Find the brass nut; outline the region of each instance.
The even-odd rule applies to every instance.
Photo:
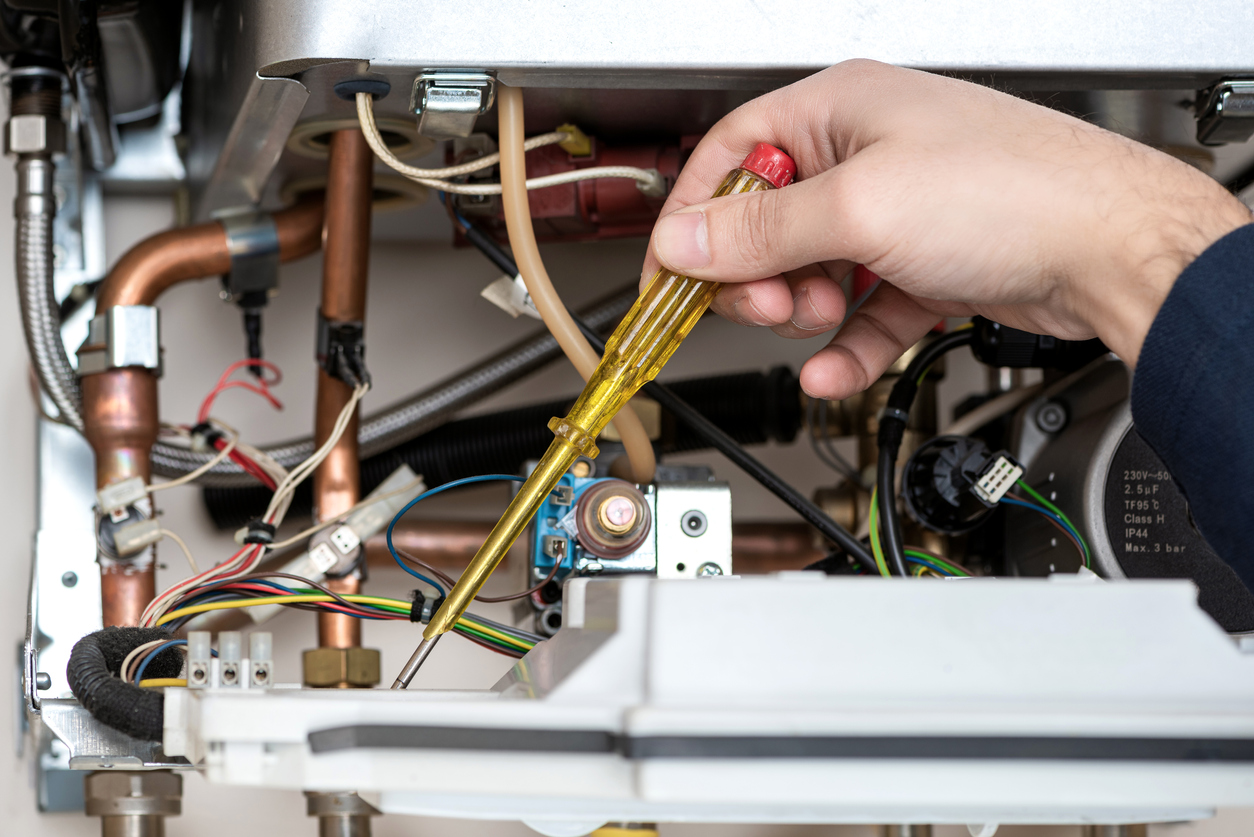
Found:
[[[346,649],[322,648],[308,650],[303,653],[303,681],[306,686],[314,688],[369,688],[379,684],[381,677],[381,656],[377,649],[355,647]]]

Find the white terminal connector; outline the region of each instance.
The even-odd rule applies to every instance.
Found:
[[[263,631],[254,631],[250,636],[250,687],[255,688],[269,688],[273,681],[273,666],[272,633]]]
[[[221,687],[240,687],[243,678],[242,659],[242,634],[237,631],[224,631],[219,633],[219,678]]]
[[[150,518],[120,527],[114,532],[114,538],[115,550],[118,556],[124,557],[136,554],[145,548],[158,542],[164,537],[159,520]]]
[[[211,645],[212,637],[210,632],[204,631],[190,631],[187,637],[188,641],[187,650],[187,688],[208,688],[211,684],[211,664],[212,656]]]
[[[98,490],[97,494],[99,510],[103,514],[108,515],[121,510],[142,500],[148,495],[144,481],[138,477],[133,477],[110,484]]]
[[[1024,472],[1022,466],[1004,454],[996,455],[992,462],[981,474],[971,489],[978,498],[990,506],[996,505],[1014,485]]]

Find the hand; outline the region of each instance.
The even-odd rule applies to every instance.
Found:
[[[800,383],[813,396],[841,399],[865,388],[943,317],[979,314],[1013,327],[1075,340],[1097,336],[1133,366],[1153,319],[1179,273],[1212,242],[1251,220],[1250,210],[1209,177],[1172,157],[1058,112],[973,84],[867,61],[849,61],[748,103],[721,120],[699,144],[678,180],[652,236],[645,279],[661,264],[694,277],[729,283],[712,306],[723,316],[746,325],[769,326],[785,337],[809,337],[838,326],[847,306],[839,282],[859,262],[886,280],[828,345],[803,366]],[[785,149],[798,164],[798,182],[783,189],[707,200],[720,181],[760,141]]]

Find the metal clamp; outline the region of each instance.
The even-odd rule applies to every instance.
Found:
[[[1198,121],[1197,138],[1199,142],[1208,145],[1218,145],[1244,142],[1254,135],[1254,80],[1234,80],[1221,82],[1209,90],[1199,93],[1197,112]]]
[[[472,133],[477,118],[488,111],[494,102],[496,81],[494,77],[485,72],[468,70],[431,70],[420,73],[415,81],[410,110],[419,117],[418,126],[419,133],[435,139],[466,138]]]
[[[365,365],[364,324],[359,321],[329,321],[318,311],[316,358],[320,366],[328,375],[354,387],[370,383],[371,379]]]
[[[78,369],[80,376],[100,373],[113,369],[131,367],[144,367],[161,375],[160,321],[158,308],[151,306],[113,306],[91,320],[87,338],[78,351]]]
[[[273,215],[253,212],[228,216],[219,220],[226,234],[232,269],[223,278],[223,286],[226,293],[233,299],[252,293],[263,293],[270,296],[278,288],[279,250],[279,239]]]

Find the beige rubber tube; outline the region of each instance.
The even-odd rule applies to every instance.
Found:
[[[498,85],[500,164],[503,208],[509,240],[515,261],[533,302],[550,332],[585,381],[592,375],[600,359],[573,321],[557,294],[545,269],[537,245],[527,197],[524,144],[524,110],[522,89]],[[653,481],[656,464],[653,448],[640,419],[629,406],[617,414],[613,422],[623,442],[635,481],[642,484]]]

